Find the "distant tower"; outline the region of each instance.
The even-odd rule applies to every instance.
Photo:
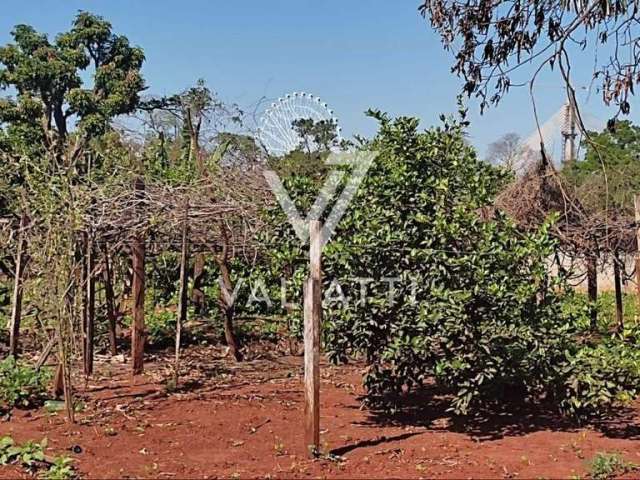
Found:
[[[561,129],[562,139],[562,164],[564,165],[573,162],[576,158],[576,153],[575,140],[577,136],[576,129],[576,118],[575,111],[571,102],[568,99],[563,108],[563,120]]]

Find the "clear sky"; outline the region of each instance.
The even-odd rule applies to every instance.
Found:
[[[450,113],[456,110],[455,98],[462,82],[450,73],[451,54],[444,51],[437,35],[417,11],[419,0],[181,0],[2,0],[0,20],[0,43],[10,41],[9,32],[16,23],[27,23],[52,36],[68,28],[75,13],[81,9],[102,15],[112,22],[115,32],[127,35],[133,43],[143,48],[147,58],[144,71],[150,94],[169,94],[186,88],[203,77],[222,99],[249,109],[262,97],[276,98],[288,92],[305,91],[321,96],[333,109],[347,135],[355,133],[372,135],[376,124],[362,114],[368,107],[375,107],[395,115],[411,115],[420,117],[425,127],[436,122],[440,113]],[[470,100],[471,120],[470,139],[483,153],[487,144],[507,132],[515,132],[525,137],[534,130],[534,124],[528,91],[521,89],[512,91],[499,106],[479,117],[476,101]],[[537,97],[540,116],[547,119],[562,105],[564,96],[558,75],[554,73],[543,76]],[[577,61],[575,70],[583,85],[588,85],[593,57]],[[593,92],[585,109],[606,120],[608,114],[600,104],[598,94]]]

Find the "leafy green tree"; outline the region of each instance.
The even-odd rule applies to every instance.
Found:
[[[617,211],[618,214],[633,216],[633,195],[640,191],[640,128],[629,121],[616,122],[613,128],[608,128],[600,132],[590,132],[590,141],[584,141],[583,146],[585,153],[584,159],[570,164],[563,172],[569,183],[578,189],[583,204],[592,210],[601,211],[606,208]]]
[[[105,133],[114,117],[134,111],[139,101],[139,94],[145,87],[140,71],[144,58],[142,49],[131,46],[127,38],[113,33],[110,23],[98,16],[81,11],[76,17],[69,31],[59,34],[53,42],[29,25],[17,25],[12,33],[14,42],[0,48],[0,88],[15,92],[15,97],[6,96],[0,103],[0,142],[4,151],[15,156],[42,156],[54,164],[73,164],[85,150],[90,139]],[[92,73],[90,85],[85,85],[82,74],[88,70]]]
[[[311,118],[301,118],[293,121],[292,126],[301,139],[300,149],[301,149],[309,154],[313,151],[328,151],[332,147],[337,145],[338,141],[337,125],[334,120],[323,120],[315,121]]]
[[[197,176],[201,177],[207,173],[207,167],[206,156],[212,152],[207,150],[207,143],[214,143],[214,149],[225,143],[225,138],[219,138],[221,133],[226,133],[228,129],[236,127],[242,123],[242,112],[235,104],[229,105],[220,100],[211,90],[203,79],[199,79],[195,85],[177,94],[158,98],[149,99],[142,104],[141,108],[147,112],[149,117],[148,122],[157,134],[159,141],[163,147],[168,147],[168,142],[180,147],[180,160],[184,163],[183,168],[193,170]],[[205,134],[210,134],[212,138],[205,138]],[[167,163],[178,163],[173,160]]]
[[[326,352],[333,361],[346,361],[353,356],[362,356],[369,365],[364,381],[371,403],[393,405],[403,390],[417,387],[432,378],[453,392],[452,411],[465,414],[483,404],[502,400],[508,391],[522,399],[554,398],[567,412],[579,410],[567,398],[581,402],[587,390],[571,389],[569,379],[589,377],[589,361],[572,361],[581,350],[575,338],[578,313],[571,309],[572,291],[559,279],[549,275],[546,260],[557,248],[546,226],[531,234],[524,234],[500,211],[490,216],[486,210],[502,185],[506,172],[479,160],[464,140],[465,122],[444,120],[444,125],[420,133],[416,118],[392,119],[378,112],[371,112],[381,123],[379,134],[365,147],[378,155],[323,255],[325,303],[324,339]],[[301,289],[306,253],[287,222],[277,210],[272,211],[270,237],[266,239],[265,254],[271,258],[270,268],[261,275],[283,275],[294,264],[297,268],[287,278],[290,299]],[[312,179],[292,176],[284,183],[301,211],[307,210],[315,197]],[[612,395],[638,384],[638,375],[631,374],[629,383],[594,384],[588,393],[593,400],[603,391]]]

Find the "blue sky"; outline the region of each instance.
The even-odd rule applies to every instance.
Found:
[[[147,58],[144,71],[150,94],[166,94],[182,90],[202,77],[225,100],[250,109],[261,97],[276,98],[291,91],[306,91],[321,96],[334,110],[346,134],[372,135],[376,124],[362,114],[368,107],[375,107],[395,115],[410,115],[420,117],[425,127],[438,121],[438,114],[456,111],[455,99],[461,83],[450,71],[451,55],[443,50],[438,36],[417,12],[418,0],[247,0],[243,1],[201,0],[84,0],[48,0],[30,1],[3,0],[0,21],[0,42],[8,43],[10,29],[17,23],[28,23],[52,36],[68,28],[75,13],[81,9],[100,14],[112,22],[116,32],[124,34],[144,49]],[[511,91],[499,106],[480,116],[475,101],[470,101],[471,120],[470,139],[482,153],[487,144],[508,131],[525,136],[534,130],[534,122],[527,89]],[[564,98],[557,73],[543,75],[536,95],[541,118],[550,117],[562,104]],[[588,85],[593,58],[577,59],[574,69],[581,85]],[[601,118],[607,118],[607,112],[600,104],[598,94],[593,92],[584,108]]]

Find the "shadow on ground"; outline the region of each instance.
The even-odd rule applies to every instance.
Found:
[[[458,416],[449,411],[450,397],[446,392],[434,386],[428,386],[417,392],[404,396],[401,403],[402,409],[394,413],[382,410],[369,410],[368,419],[361,425],[378,426],[412,426],[467,434],[479,441],[487,441],[498,440],[506,437],[521,436],[540,431],[559,431],[572,432],[587,427],[600,432],[606,437],[623,439],[640,440],[640,420],[633,408],[618,408],[606,416],[593,417],[581,422],[561,415],[555,406],[510,401],[503,404],[487,408],[468,416]]]

